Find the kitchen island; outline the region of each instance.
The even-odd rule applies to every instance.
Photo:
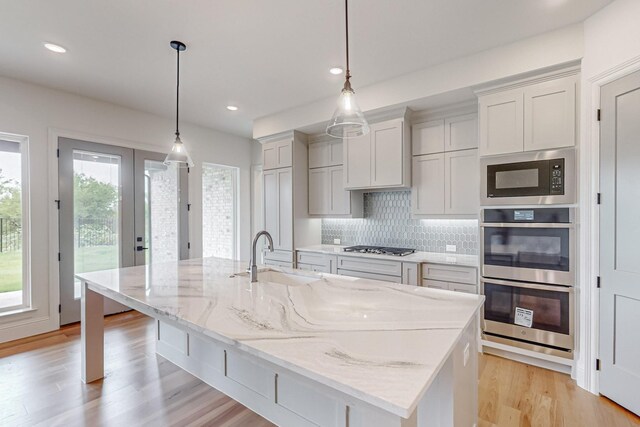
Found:
[[[104,296],[157,319],[157,353],[276,424],[286,426],[401,426],[405,427],[460,426],[471,427],[477,420],[477,318],[484,297],[376,281],[287,269],[262,269],[255,284],[244,271],[245,263],[214,258],[207,258],[79,274],[78,279],[82,281],[82,380],[91,382],[104,377],[104,342],[102,308]]]

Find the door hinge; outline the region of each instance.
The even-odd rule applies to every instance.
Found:
[[[61,261],[61,254],[59,251],[58,256],[58,261]]]
[[[601,363],[600,364],[600,359],[598,359],[600,358],[596,359],[596,370],[599,371],[600,371]]]
[[[600,122],[601,120],[601,109],[597,109],[597,121]]]
[[[187,205],[187,211],[190,211],[191,204],[189,202]]]
[[[54,200],[54,201],[57,205],[57,209],[60,210],[60,200]]]
[[[187,171],[188,175],[190,173],[190,169],[188,166]]]
[[[600,288],[601,286],[601,277],[599,276],[597,276],[596,283],[597,288]]]
[[[187,244],[187,248],[190,249],[191,249],[191,245],[189,241]]]
[[[61,313],[61,304],[59,304],[58,309],[58,313]]]
[[[57,151],[56,154],[57,158],[61,157],[60,156],[60,149],[55,150]]]
[[[597,204],[600,205],[601,203],[601,193],[597,193]]]

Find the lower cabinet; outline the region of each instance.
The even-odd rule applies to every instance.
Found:
[[[423,273],[422,280],[422,286],[432,288],[448,290],[473,294],[478,294],[477,277],[477,268],[473,267],[452,265],[436,264],[424,263],[422,269]]]
[[[299,252],[297,254],[297,268],[303,270],[325,273],[337,274],[337,256],[328,254],[308,252]]]

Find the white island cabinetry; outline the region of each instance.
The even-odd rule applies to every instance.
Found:
[[[289,269],[258,271],[258,282],[252,283],[241,262],[214,258],[205,258],[80,274],[78,278],[82,283],[81,374],[86,383],[104,378],[104,321],[101,309],[105,296],[156,319],[158,354],[266,418],[279,426],[380,427],[468,427],[477,422],[477,316],[484,297],[443,292],[390,283]],[[113,380],[107,376],[104,386]]]

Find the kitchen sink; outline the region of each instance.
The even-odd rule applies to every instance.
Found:
[[[304,285],[319,281],[322,278],[318,275],[312,275],[289,273],[277,270],[267,268],[259,270],[257,274],[258,282],[264,282],[280,284],[289,286]],[[242,272],[233,275],[233,277],[248,277],[250,276],[249,272]]]

